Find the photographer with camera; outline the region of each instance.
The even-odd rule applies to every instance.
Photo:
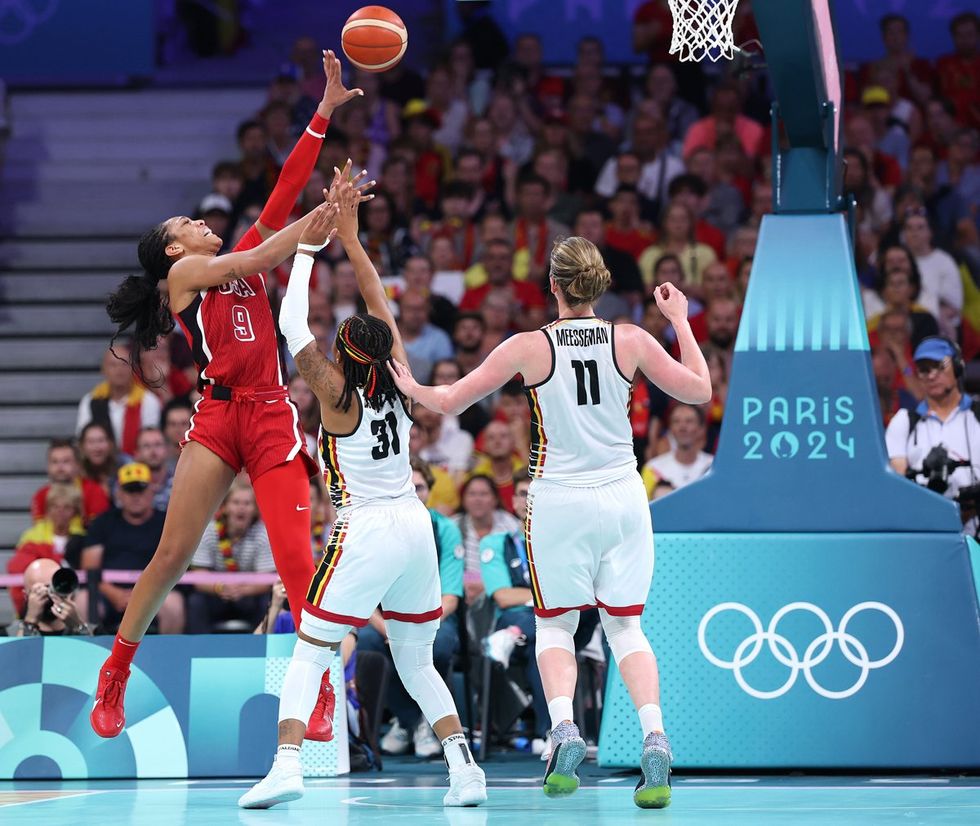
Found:
[[[37,559],[27,567],[24,574],[24,590],[27,595],[27,603],[24,618],[11,635],[20,637],[70,635],[92,635],[93,631],[82,619],[74,599],[80,583],[74,570],[62,566],[50,559]]]
[[[980,498],[980,403],[963,392],[964,363],[959,347],[951,340],[940,337],[928,337],[920,343],[913,354],[914,370],[925,392],[925,398],[912,412],[901,408],[892,418],[886,430],[886,445],[892,467],[917,483],[959,503],[965,533],[977,535],[977,502]]]

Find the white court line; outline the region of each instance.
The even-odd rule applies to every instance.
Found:
[[[29,800],[17,802],[0,804],[0,810],[19,806],[23,806],[40,803],[71,799],[77,797],[88,796],[101,793],[100,791],[80,791],[68,793],[58,794],[51,797],[43,798],[37,798]]]
[[[750,784],[759,782],[759,778],[672,778],[680,784],[686,785],[691,784],[708,784],[712,783],[725,784]]]
[[[623,777],[621,778],[609,778],[603,779],[598,781],[598,783],[605,784],[619,783],[634,779],[633,778]]]
[[[933,784],[949,784],[949,778],[871,778],[866,781],[868,783],[891,784],[911,785],[916,783]]]

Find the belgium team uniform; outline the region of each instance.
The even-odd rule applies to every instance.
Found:
[[[654,564],[653,536],[647,497],[636,464],[629,413],[632,382],[615,363],[615,326],[594,317],[560,319],[541,329],[551,347],[552,369],[545,380],[525,388],[531,412],[530,482],[525,533],[535,614],[548,617],[598,605],[614,616],[640,616],[650,589]]]
[[[412,421],[400,399],[376,412],[365,404],[362,389],[357,389],[354,403],[360,406],[360,415],[354,431],[345,435],[330,433],[321,426],[319,444],[325,478],[337,515],[322,560],[313,577],[303,611],[302,631],[317,638],[331,638],[329,623],[363,627],[379,603],[385,619],[419,624],[440,618],[442,613],[438,557],[430,514],[415,493],[409,461],[409,437]]]
[[[307,452],[296,407],[289,398],[279,351],[278,334],[267,295],[264,275],[256,274],[204,290],[176,317],[191,347],[199,372],[199,389],[203,397],[197,404],[182,443],[197,441],[217,455],[237,473],[244,468],[253,480],[272,468],[289,461],[298,455],[303,456],[311,475],[318,471],[316,465]],[[256,247],[262,241],[254,228],[244,236],[234,251]]]

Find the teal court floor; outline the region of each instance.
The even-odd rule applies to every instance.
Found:
[[[264,811],[239,811],[235,800],[254,781],[245,779],[45,782],[0,782],[0,824],[55,824],[65,826],[76,824],[170,826],[185,824],[264,826],[268,824],[339,826],[433,824],[437,826],[523,826],[619,826],[623,824],[870,824],[887,823],[980,824],[980,777],[937,776],[684,776],[675,778],[673,804],[663,811],[641,811],[632,804],[633,775],[583,766],[583,787],[572,797],[558,801],[546,799],[539,788],[540,762],[530,758],[495,759],[488,764],[489,802],[478,809],[442,809],[445,774],[440,764],[387,760],[385,773],[308,781],[305,799]]]

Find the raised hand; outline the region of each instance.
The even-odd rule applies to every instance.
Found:
[[[676,325],[687,320],[688,314],[688,299],[674,284],[666,283],[655,287],[654,294],[657,306],[672,325]]]
[[[323,66],[326,79],[326,85],[322,99],[317,112],[324,118],[330,118],[335,108],[358,96],[363,96],[363,91],[358,88],[348,90],[343,84],[340,61],[332,50],[324,50],[323,55]]]
[[[337,204],[325,202],[312,211],[312,217],[299,238],[299,243],[322,247],[335,237],[337,233],[336,221],[338,210]]]
[[[337,200],[337,188],[345,181],[350,183],[360,194],[363,200],[371,200],[375,194],[369,194],[369,190],[377,184],[376,180],[364,181],[367,175],[367,170],[362,170],[352,177],[351,172],[353,164],[352,160],[348,158],[343,170],[334,167],[334,175],[329,190],[324,191],[326,200],[333,202]]]

